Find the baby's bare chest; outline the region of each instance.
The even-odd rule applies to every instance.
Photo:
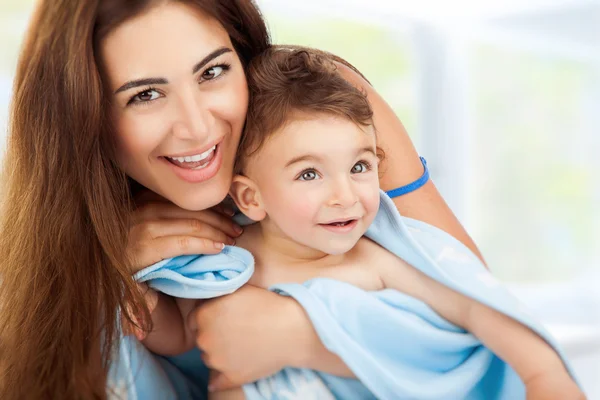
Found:
[[[368,291],[380,290],[385,288],[383,274],[394,264],[401,262],[399,258],[364,237],[343,259],[341,263],[330,264],[327,259],[320,263],[285,265],[271,263],[268,259],[263,259],[257,262],[254,275],[249,283],[256,286],[267,288],[271,285],[285,283],[303,283],[314,278],[327,278],[345,282]]]

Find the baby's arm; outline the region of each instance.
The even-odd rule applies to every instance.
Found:
[[[174,298],[165,294],[158,292],[158,302],[151,315],[153,325],[152,329],[141,342],[151,351],[157,354],[167,356],[172,356],[182,354],[192,349],[195,345],[194,336],[188,332],[184,319],[195,306],[196,301],[187,299]]]
[[[396,289],[415,297],[427,304],[445,319],[467,330],[480,339],[488,348],[511,366],[524,382],[527,388],[528,399],[540,398],[557,399],[574,399],[585,398],[571,378],[559,356],[541,337],[515,320],[497,311],[451,289],[434,280],[404,262],[406,268],[395,269],[401,273],[387,276],[384,280],[386,287]]]
[[[528,399],[584,399],[583,395],[570,376],[558,354],[542,338],[525,326],[513,319],[472,299],[467,299],[464,306],[466,310],[456,322],[481,340],[487,347],[513,367],[525,384]],[[438,305],[443,300],[439,299]]]

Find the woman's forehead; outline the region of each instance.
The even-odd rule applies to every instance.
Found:
[[[232,46],[228,33],[218,21],[189,6],[175,2],[166,2],[151,8],[144,13],[124,22],[113,30],[102,40],[100,48],[102,61],[112,87],[117,86],[120,82],[152,76],[175,76],[181,73],[189,74],[194,65],[207,55],[219,48]]]

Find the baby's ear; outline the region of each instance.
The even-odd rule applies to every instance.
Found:
[[[234,201],[241,212],[254,221],[262,221],[266,216],[263,203],[256,183],[247,177],[240,175],[236,175],[233,179],[229,194]]]

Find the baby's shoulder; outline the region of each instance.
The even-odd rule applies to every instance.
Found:
[[[380,290],[385,288],[381,267],[382,263],[389,263],[394,262],[394,255],[368,238],[362,237],[356,244],[345,256],[341,263],[324,271],[329,277],[350,283],[365,290]]]
[[[362,237],[353,250],[351,263],[359,265],[363,268],[370,269],[372,273],[380,277],[385,287],[393,287],[396,285],[389,285],[391,277],[394,281],[400,279],[406,282],[413,282],[419,272],[404,260],[367,237]]]
[[[357,243],[350,253],[351,259],[361,260],[366,258],[371,260],[375,258],[387,258],[391,260],[397,258],[395,255],[377,243],[367,237],[363,236]]]

